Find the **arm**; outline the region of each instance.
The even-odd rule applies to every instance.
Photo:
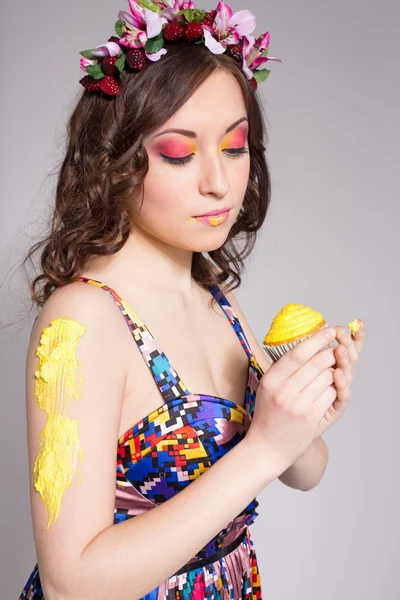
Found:
[[[48,327],[51,321],[61,316],[75,320],[87,327],[77,344],[76,357],[80,365],[77,375],[83,379],[79,397],[63,415],[77,419],[80,444],[83,449],[83,459],[79,465],[80,482],[75,476],[62,497],[57,517],[47,529],[49,516],[40,493],[31,484],[31,501],[35,542],[44,596],[50,600],[107,600],[111,598],[140,598],[155,588],[192,558],[206,543],[240,513],[262,489],[277,477],[286,467],[269,451],[268,467],[264,458],[260,469],[260,449],[252,447],[245,438],[177,495],[166,502],[129,520],[113,525],[114,509],[116,444],[128,364],[123,349],[115,347],[115,329],[125,326],[108,295],[98,294],[92,287],[75,285],[56,290],[41,311],[32,334],[27,357],[27,413],[30,474],[39,450],[39,437],[48,419],[33,392],[39,361],[35,354],[43,328]],[[66,385],[49,395],[62,407]],[[54,491],[51,477],[46,483],[50,491]],[[56,447],[55,459],[61,449]]]
[[[298,458],[295,462],[278,477],[280,481],[289,487],[305,491],[309,491],[318,485],[326,469],[328,460],[328,449],[322,437],[316,437],[303,455]]]
[[[197,553],[204,545],[241,512],[262,489],[276,478],[280,471],[277,460],[264,461],[260,477],[260,454],[243,439],[188,486],[168,501],[132,519],[102,531],[92,542],[85,547],[79,561],[77,570],[73,569],[74,587],[67,596],[68,600],[121,598],[126,598],[126,591],[130,589],[129,599],[141,598],[170,576]],[[83,581],[87,587],[87,594],[81,597],[76,594]]]
[[[279,475],[278,479],[287,486],[296,489],[307,491],[318,485],[326,469],[328,460],[328,450],[322,436],[314,439],[304,454],[297,459],[292,465]],[[232,306],[238,317],[258,363],[261,367],[264,373],[271,367],[272,363],[257,340],[248,323],[237,301],[232,292],[224,293]]]

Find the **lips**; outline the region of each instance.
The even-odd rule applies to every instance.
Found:
[[[194,217],[190,217],[188,220],[200,223],[206,225],[210,225],[215,227],[224,223],[228,221],[230,212],[230,209],[228,209],[223,212],[217,212],[217,214],[201,216]]]
[[[196,215],[195,218],[200,217],[214,216],[222,214],[232,209],[229,207],[225,207],[227,208],[217,209],[216,209],[200,215]]]

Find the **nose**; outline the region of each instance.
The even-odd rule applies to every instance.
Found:
[[[211,195],[217,198],[222,198],[226,196],[230,189],[230,183],[226,173],[226,169],[220,156],[213,154],[211,154],[204,158],[201,167],[200,181],[199,183],[200,193],[203,195]]]

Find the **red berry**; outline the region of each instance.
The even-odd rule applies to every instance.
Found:
[[[94,79],[91,75],[86,75],[86,76],[82,78],[79,82],[83,87],[92,92],[93,91],[97,91],[100,87],[99,82],[100,84],[99,80]]]
[[[202,24],[208,25],[210,26],[213,24],[217,11],[215,10],[211,10],[205,14],[202,20]]]
[[[241,65],[243,61],[243,54],[242,49],[240,46],[236,45],[230,45],[232,46],[228,46],[226,50],[226,54],[232,57],[235,61]]]
[[[254,91],[256,91],[258,86],[257,80],[253,77],[250,81],[252,87]]]
[[[164,28],[162,33],[165,41],[172,42],[178,42],[183,37],[184,33],[184,28],[180,24],[174,23],[168,23]]]
[[[119,38],[115,36],[111,36],[108,40],[108,42],[114,42],[118,44],[119,44],[120,38]]]
[[[196,41],[201,37],[202,33],[202,29],[201,24],[194,22],[189,22],[186,26],[185,30],[184,31],[184,35],[187,41],[192,42]]]
[[[102,62],[102,66],[103,72],[107,75],[115,75],[117,70],[115,66],[115,62],[118,60],[118,56],[111,57],[109,56],[104,57],[104,58]]]
[[[126,57],[126,61],[129,67],[137,71],[143,69],[146,64],[146,58],[145,51],[141,48],[132,48],[127,52]]]
[[[99,85],[100,83],[100,89],[107,94],[110,95],[114,96],[119,95],[120,91],[120,85],[118,81],[112,76],[111,76],[106,75],[108,76],[106,76],[100,80]]]

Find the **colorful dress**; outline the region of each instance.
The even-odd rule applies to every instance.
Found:
[[[249,360],[249,370],[244,407],[224,398],[190,392],[148,329],[128,304],[111,288],[97,280],[81,277],[75,281],[93,284],[108,292],[114,300],[122,314],[163,398],[163,404],[134,425],[119,438],[116,451],[116,479],[114,525],[136,516],[175,496],[238,443],[246,434],[253,414],[258,384],[263,372],[253,354],[241,325],[231,305],[216,285],[209,288],[231,324]],[[189,561],[151,592],[145,595],[142,600],[170,600],[233,599],[254,600],[262,598],[260,576],[254,544],[249,528],[258,514],[256,510],[258,503],[255,497],[247,507],[230,522]],[[18,600],[44,599],[37,563]]]

